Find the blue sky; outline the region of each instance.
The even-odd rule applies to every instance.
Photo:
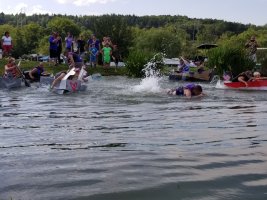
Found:
[[[133,14],[138,16],[149,15],[180,15],[187,16],[191,18],[204,18],[221,19],[227,21],[238,22],[246,24],[264,25],[267,24],[267,16],[266,12],[267,6],[267,0],[0,0],[0,12],[3,12],[7,14],[23,12],[29,15],[36,13],[39,14],[56,14],[79,15],[90,15],[113,14]]]

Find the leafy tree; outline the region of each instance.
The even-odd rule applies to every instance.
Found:
[[[59,32],[63,38],[67,35],[67,32],[72,32],[70,33],[74,36],[78,36],[80,34],[81,30],[80,28],[74,21],[64,17],[55,17],[50,21],[48,22],[47,27],[51,34],[52,30],[53,31]]]
[[[141,32],[137,33],[138,35],[134,42],[135,42],[135,49],[138,49],[142,51],[157,53],[160,52],[166,54],[167,57],[178,57],[176,56],[180,54],[182,45],[180,39],[176,33],[168,29],[162,28],[153,28],[148,30],[144,29]]]
[[[85,30],[81,30],[83,31],[79,34],[83,36],[85,41],[86,41],[90,38],[93,33],[91,30],[89,30],[83,29]]]
[[[114,15],[103,15],[103,16],[95,21],[93,25],[93,31],[97,36],[98,37],[102,39],[103,37],[108,36],[110,37],[113,43],[113,44],[117,44],[120,50],[124,55],[125,57],[128,53],[128,49],[131,44],[132,38],[131,30],[124,19],[118,16]]]
[[[22,31],[23,31],[24,41],[24,53],[26,54],[31,53],[35,53],[39,45],[39,41],[42,36],[43,30],[44,30],[42,27],[35,23],[30,23],[30,24],[23,26]],[[20,45],[19,43],[18,45]]]
[[[218,36],[215,31],[215,27],[211,25],[204,25],[206,26],[202,26],[197,34],[197,40],[199,44],[204,43],[216,43],[216,42],[218,38]]]
[[[3,24],[5,25],[0,25],[0,31],[1,39],[2,37],[7,30],[10,34],[10,35],[12,38],[14,40],[16,36],[15,35],[16,28],[14,26],[7,24]]]
[[[37,52],[41,54],[48,55],[49,53],[49,41],[48,43],[49,39],[49,36],[43,36],[41,39],[40,37],[39,44]]]
[[[16,45],[14,47],[14,52],[13,50],[12,56],[16,57],[17,58],[23,55],[24,54],[26,54],[25,49],[25,45],[26,47],[25,43],[24,36],[23,32],[21,28],[18,28],[15,33],[16,35],[16,41],[15,39]]]

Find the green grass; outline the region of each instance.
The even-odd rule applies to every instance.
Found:
[[[118,67],[120,68],[110,67],[106,68],[102,66],[98,66],[95,68],[94,68],[87,66],[87,68],[86,69],[89,74],[99,73],[103,76],[109,76],[111,75],[118,76],[116,75],[125,76],[127,75],[127,71],[125,67]],[[52,65],[47,62],[44,62],[44,67],[46,72],[51,74],[55,74],[60,71],[64,71],[68,70],[68,66],[66,64],[62,64],[55,66]],[[25,70],[25,71],[33,69],[34,67],[38,65],[39,62],[35,61],[21,61],[20,67],[22,71]],[[4,67],[7,63],[7,60],[5,59],[0,59],[0,75],[3,75],[4,71]],[[17,64],[20,61],[16,61]]]

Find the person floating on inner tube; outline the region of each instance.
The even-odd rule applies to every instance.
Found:
[[[192,83],[190,84],[188,84],[184,86],[182,86],[175,88],[167,90],[167,94],[172,95],[185,96],[191,98],[193,96],[202,96],[204,95],[202,89],[203,88],[199,85],[196,85]]]

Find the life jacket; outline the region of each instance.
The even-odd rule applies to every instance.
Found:
[[[39,80],[41,76],[44,71],[44,69],[42,67],[38,66],[34,68],[38,70],[36,72],[32,74],[36,80]]]
[[[186,64],[184,64],[183,68],[183,72],[189,72],[190,70],[190,66]]]
[[[36,69],[37,69],[37,73],[35,73],[39,76],[41,76],[41,75],[44,71],[43,67],[37,66]]]
[[[185,95],[184,94],[184,87],[181,86],[181,87],[176,88],[176,95],[181,96]]]

